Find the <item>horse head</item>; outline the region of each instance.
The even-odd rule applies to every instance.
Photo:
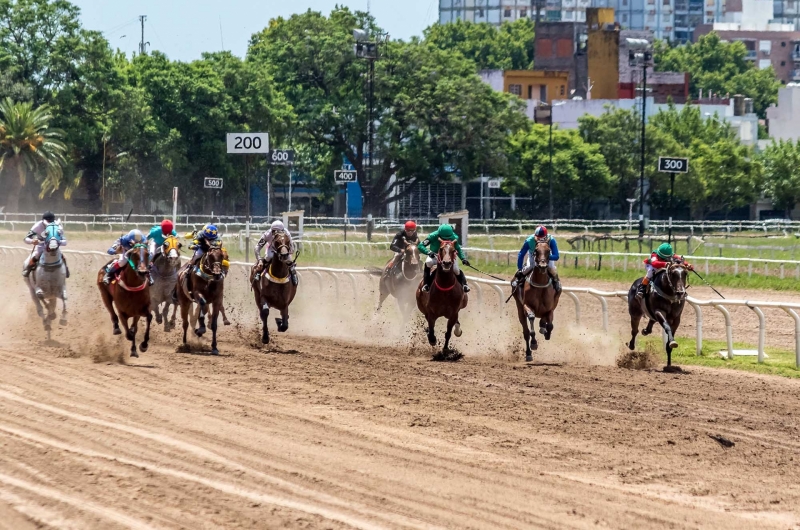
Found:
[[[211,274],[215,280],[221,279],[224,256],[223,250],[221,246],[212,246],[204,255],[204,259],[202,264],[207,274]]]
[[[180,260],[180,249],[182,248],[182,244],[175,235],[169,235],[162,245],[162,254],[170,264],[174,264]]]
[[[410,264],[415,266],[419,264],[419,251],[417,245],[413,243],[407,242],[406,247],[404,253],[404,261]]]
[[[681,263],[670,263],[667,267],[664,275],[669,286],[675,295],[681,298],[685,297],[687,293],[686,291],[688,286],[688,273],[686,267]]]
[[[440,243],[439,260],[442,270],[448,272],[452,269],[454,261],[455,250],[454,241],[439,239]]]
[[[147,245],[140,243],[135,245],[126,253],[129,266],[134,271],[140,276],[144,277],[148,273],[149,255]]]
[[[292,258],[290,240],[288,235],[284,232],[278,232],[274,237],[272,244],[272,248],[279,261],[285,264],[289,264]]]
[[[59,233],[59,227],[55,224],[50,224],[45,230],[44,234],[45,240],[45,250],[49,253],[54,253],[58,251],[61,245],[61,237]]]
[[[549,243],[545,242],[537,242],[534,252],[534,262],[535,266],[541,270],[546,269],[550,261],[551,251]]]

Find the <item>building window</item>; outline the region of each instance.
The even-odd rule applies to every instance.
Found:
[[[506,8],[505,10],[504,8],[504,16],[505,18],[509,18],[511,15],[511,10],[510,8]]]
[[[510,84],[509,87],[509,93],[519,96],[521,96],[522,92],[522,85],[520,84]]]
[[[553,54],[552,39],[541,39],[535,49],[535,54],[537,58],[552,58]]]
[[[521,9],[520,12],[520,17],[523,18],[527,17],[527,10],[525,9]]]
[[[557,44],[557,57],[562,58],[566,58],[572,56],[573,52],[573,44],[571,39],[558,39]]]
[[[670,6],[671,4],[671,0],[663,0],[663,6]]]
[[[628,0],[622,0],[622,5],[624,6],[628,6]]]
[[[780,65],[783,67],[787,64],[786,63],[785,61],[781,61]]]
[[[781,42],[781,47],[786,47],[786,42]]]
[[[562,85],[560,87],[560,95],[563,96],[565,95],[565,87],[566,86]]]
[[[627,14],[623,14],[622,18],[622,22],[625,23],[629,22],[628,21],[628,16]]]

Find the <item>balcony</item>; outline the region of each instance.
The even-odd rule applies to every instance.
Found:
[[[800,50],[793,50],[791,54],[792,60],[795,62],[800,62]]]
[[[793,70],[790,75],[790,80],[793,81],[800,81],[800,70],[796,69],[797,70]]]
[[[746,59],[749,60],[756,60],[757,58],[757,51],[755,50],[747,50]]]

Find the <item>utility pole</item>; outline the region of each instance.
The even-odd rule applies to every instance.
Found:
[[[139,47],[139,51],[140,55],[146,54],[146,47],[151,43],[145,42],[144,37],[144,25],[147,18],[147,15],[140,15],[139,18],[141,25],[141,38]]]
[[[643,238],[645,225],[644,218],[644,203],[645,167],[646,145],[646,113],[647,83],[647,68],[652,62],[653,55],[651,43],[645,39],[639,39],[627,38],[626,43],[628,48],[629,58],[629,65],[634,67],[638,66],[642,66],[642,88],[641,95],[642,99],[641,134],[640,148],[641,152],[640,168],[639,225],[639,239]]]

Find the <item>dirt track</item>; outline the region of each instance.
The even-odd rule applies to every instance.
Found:
[[[488,329],[485,311],[465,316],[465,333],[460,345],[468,356],[458,363],[434,363],[421,337],[393,322],[389,311],[380,319],[369,318],[366,298],[360,308],[309,288],[293,312],[292,328],[267,349],[256,345],[255,316],[243,291],[230,291],[230,317],[239,324],[221,331],[222,357],[209,357],[198,344],[193,354],[176,352],[178,336],[155,332],[151,349],[138,360],[118,362],[125,345],[110,338],[110,325],[89,282],[91,268],[87,264],[72,278],[71,325],[45,344],[17,276],[1,281],[0,332],[0,527],[19,528],[382,528],[386,527],[511,528],[757,528],[800,528],[800,423],[800,381],[701,368],[679,375],[602,366],[619,347],[584,331],[560,329],[531,367],[517,361],[518,353],[496,337],[513,326]],[[727,450],[707,435],[722,435],[737,444]]]

